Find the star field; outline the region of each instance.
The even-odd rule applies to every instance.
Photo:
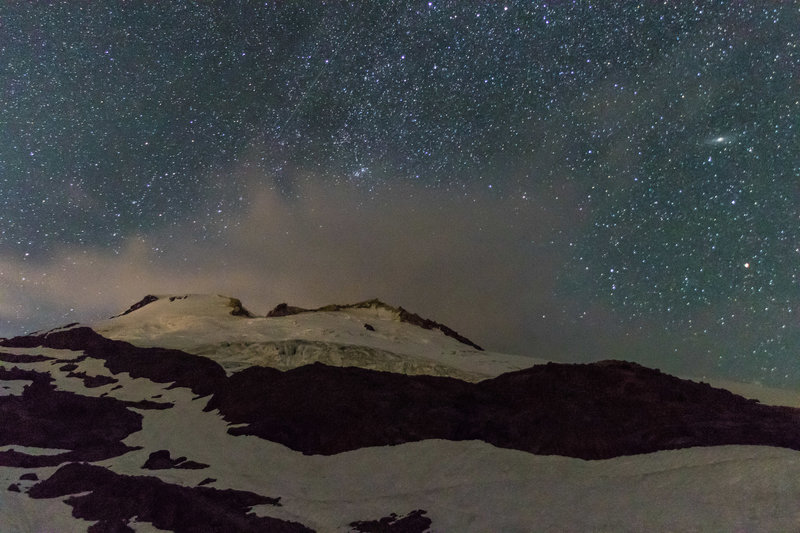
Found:
[[[628,358],[678,368],[799,386],[800,276],[800,8],[792,2],[708,1],[688,2],[288,2],[14,3],[0,7],[0,257],[0,335],[59,322],[60,318],[86,319],[76,309],[87,289],[54,288],[52,277],[71,277],[72,267],[90,270],[137,245],[145,249],[135,271],[190,272],[216,279],[240,277],[243,288],[260,283],[243,273],[276,266],[277,244],[300,257],[314,256],[314,242],[352,268],[361,289],[409,307],[428,298],[454,302],[500,299],[511,327],[483,332],[502,349],[534,355]],[[368,238],[395,243],[373,252],[384,269],[380,280],[362,279],[353,233],[340,231],[352,217],[384,231]],[[300,287],[327,280],[325,270],[286,263]],[[419,247],[434,248],[452,246],[455,253],[406,264]],[[409,222],[403,234],[377,221],[383,211]],[[87,292],[121,295],[120,284],[99,282]],[[340,193],[337,206],[318,199],[320,187]],[[490,257],[471,267],[458,254]],[[266,211],[258,199],[267,193],[278,198]],[[468,328],[478,321],[450,310]],[[430,290],[447,285],[459,298]],[[261,227],[247,223],[257,210]]]

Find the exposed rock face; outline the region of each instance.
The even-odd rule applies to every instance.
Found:
[[[368,446],[384,446],[425,439],[482,440],[498,446],[542,454],[554,454],[589,459],[597,459],[685,447],[730,444],[761,444],[800,449],[800,413],[796,409],[765,406],[710,386],[683,380],[629,362],[609,362],[583,365],[547,364],[472,384],[450,378],[410,376],[352,368],[341,368],[315,364],[284,372],[256,366],[233,375],[209,402],[207,409],[217,408],[230,422],[248,424],[228,430],[233,434],[250,434],[281,443],[308,454],[333,454]]]
[[[159,298],[153,295],[146,295],[143,299],[133,305],[122,313],[111,318],[113,318],[129,314],[149,304],[158,300]]]
[[[140,521],[149,522],[158,528],[178,532],[265,532],[307,532],[312,531],[298,523],[266,517],[258,517],[248,512],[252,506],[266,504],[279,505],[279,499],[266,497],[249,492],[233,490],[222,490],[206,487],[186,487],[167,483],[154,477],[120,475],[100,466],[73,463],[62,467],[49,478],[31,487],[28,494],[34,498],[52,498],[85,492],[89,493],[68,497],[65,502],[73,507],[73,516],[100,522],[91,529],[95,531],[133,531],[126,523],[135,517]]]
[[[40,335],[17,337],[0,342],[0,345],[12,347],[31,347],[40,346],[60,349],[83,350],[87,356],[104,360],[106,366],[112,373],[127,372],[133,377],[145,377],[159,383],[174,382],[174,386],[186,387],[201,395],[211,394],[225,378],[225,372],[218,364],[204,357],[189,354],[176,350],[157,348],[140,348],[122,341],[116,341],[105,338],[86,327],[81,327]]]
[[[363,533],[423,533],[429,530],[432,523],[431,519],[424,516],[427,512],[423,510],[416,510],[403,517],[399,517],[394,513],[378,520],[353,522],[350,525],[355,531]]]
[[[71,372],[66,376],[82,379],[86,388],[94,388],[118,382],[115,378],[101,375],[91,376],[84,372]]]
[[[40,355],[18,354],[4,353],[0,353],[0,361],[4,362],[15,363],[26,363],[39,362],[46,361],[54,359],[52,358]]]
[[[266,317],[282,317],[294,315],[307,312],[313,312],[313,310],[292,306],[290,306],[286,303],[281,303],[267,313]]]
[[[253,318],[254,316],[250,311],[244,308],[240,300],[236,298],[230,298],[229,306],[232,308],[230,315],[247,318]]]
[[[0,396],[0,445],[14,445],[72,450],[57,455],[35,456],[11,450],[0,452],[0,465],[7,466],[33,467],[57,465],[68,461],[105,459],[119,455],[133,449],[120,442],[132,433],[141,429],[141,415],[128,410],[121,401],[111,398],[96,398],[55,390],[50,383],[52,379],[47,374],[14,369],[0,371],[0,379],[24,379],[33,381],[23,391],[21,396]]]
[[[174,407],[174,404],[171,402],[159,402],[148,400],[139,400],[137,401],[122,401],[126,406],[131,407],[138,409],[145,410],[161,410],[168,409]]]
[[[176,468],[181,469],[201,469],[208,468],[209,465],[189,460],[185,457],[172,459],[168,450],[159,450],[151,453],[148,459],[141,468],[155,470]]]
[[[473,342],[450,328],[437,322],[427,319],[425,319],[416,314],[407,311],[399,306],[398,311],[401,321],[409,323],[430,330],[434,329],[439,330],[446,335],[455,339],[462,343],[479,350],[483,351],[483,348]]]

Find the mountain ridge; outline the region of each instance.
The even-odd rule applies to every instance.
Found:
[[[476,350],[442,333],[399,321],[395,308],[373,301],[271,318],[231,314],[246,308],[229,297],[187,295],[145,298],[138,307],[92,327],[74,324],[0,342],[0,485],[0,530],[24,533],[43,530],[84,531],[354,531],[624,530],[634,524],[648,530],[686,530],[699,524],[712,530],[761,529],[790,530],[800,489],[800,409],[763,404],[701,382],[686,380],[632,362],[556,363]],[[264,358],[265,350],[280,347],[278,359]],[[104,329],[139,344],[101,334]],[[577,504],[591,509],[588,513],[574,513]],[[773,487],[781,485],[780,503]]]

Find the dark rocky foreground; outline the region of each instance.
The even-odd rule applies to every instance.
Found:
[[[189,388],[200,395],[212,395],[206,409],[218,409],[228,422],[245,425],[230,429],[231,434],[255,435],[309,454],[333,454],[368,446],[392,445],[425,439],[482,440],[497,446],[541,454],[554,454],[587,459],[598,459],[686,447],[737,444],[777,446],[800,450],[800,410],[765,405],[707,385],[680,379],[639,365],[615,360],[591,364],[545,364],[473,384],[450,378],[402,375],[350,367],[344,368],[313,364],[284,372],[264,367],[251,367],[228,377],[215,361],[175,350],[136,347],[124,342],[109,340],[85,327],[5,340],[7,346],[42,346],[83,350],[87,356],[102,359],[113,373],[121,372]]]
[[[762,405],[720,389],[680,379],[632,363],[608,362],[582,365],[549,364],[507,374],[475,384],[448,378],[403,375],[315,364],[283,372],[268,368],[252,367],[234,375],[212,396],[207,409],[218,408],[229,421],[248,425],[231,429],[230,433],[257,435],[309,454],[332,454],[364,447],[390,445],[426,439],[481,440],[498,446],[540,454],[554,454],[587,459],[598,459],[686,447],[731,444],[756,444],[800,449],[800,412],[794,409]]]
[[[31,487],[27,495],[33,498],[50,498],[71,495],[65,502],[73,508],[73,516],[98,522],[89,528],[89,533],[112,532],[134,532],[126,523],[135,517],[140,521],[152,523],[155,527],[179,533],[214,532],[224,533],[233,532],[306,532],[313,531],[300,524],[267,517],[258,517],[248,512],[252,506],[263,504],[280,505],[279,499],[261,496],[250,492],[199,487],[187,487],[166,483],[155,477],[121,475],[99,466],[81,463],[72,463],[61,467],[49,478]]]
[[[0,396],[0,445],[15,445],[70,450],[54,455],[30,455],[13,450],[0,452],[0,466],[35,467],[57,465],[68,461],[101,460],[120,455],[133,449],[120,442],[128,435],[141,429],[141,415],[127,409],[123,402],[112,398],[89,397],[69,392],[55,390],[51,383],[52,379],[48,374],[14,368],[10,370],[0,369],[0,380],[24,380],[32,382],[24,388],[22,395]]]

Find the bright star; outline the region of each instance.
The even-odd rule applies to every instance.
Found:
[[[729,144],[734,141],[736,135],[732,134],[720,134],[715,136],[706,138],[704,143],[708,145],[716,145]]]

